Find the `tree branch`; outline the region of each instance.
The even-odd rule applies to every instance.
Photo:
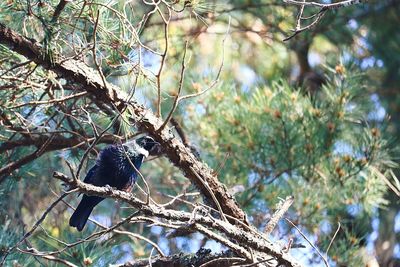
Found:
[[[367,2],[369,0],[349,0],[341,1],[334,3],[326,4],[315,2],[308,2],[292,0],[282,0],[286,3],[301,6],[311,6],[320,8],[326,10],[337,9],[347,7],[353,5],[359,4],[363,2]]]
[[[296,22],[296,27],[292,31],[293,33],[289,36],[283,39],[283,41],[287,41],[291,39],[301,32],[308,30],[317,25],[328,10],[338,9],[362,3],[362,2],[366,2],[369,0],[347,0],[341,1],[334,3],[327,4],[316,2],[307,2],[304,0],[300,1],[294,0],[283,0],[283,2],[296,6],[300,6],[300,10],[297,17]],[[303,12],[305,7],[313,7],[318,8],[320,10],[313,15],[309,17],[303,17]],[[309,19],[313,19],[313,21],[305,26],[301,26],[301,22],[309,20]]]
[[[144,267],[148,266],[159,267],[177,267],[196,266],[219,267],[229,267],[236,263],[243,263],[246,261],[244,259],[237,257],[230,251],[224,252],[220,254],[215,254],[211,253],[211,250],[205,249],[201,249],[195,254],[178,254],[165,257],[155,257],[148,259],[137,260],[134,262],[128,262],[117,266],[120,267]]]
[[[243,229],[235,225],[225,221],[214,218],[209,215],[196,214],[196,216],[189,212],[166,209],[157,205],[149,204],[136,198],[133,194],[118,190],[111,189],[110,187],[99,187],[88,184],[76,179],[72,179],[62,173],[54,172],[53,177],[58,179],[69,185],[71,189],[79,188],[79,192],[89,195],[102,196],[100,197],[117,199],[127,203],[138,209],[138,212],[148,217],[155,217],[167,220],[171,222],[174,221],[179,222],[179,225],[186,224],[198,224],[203,229],[207,227],[219,232],[222,238],[221,234],[225,235],[230,240],[237,244],[230,249],[234,249],[238,246],[245,248],[250,248],[258,252],[258,256],[263,260],[270,257],[274,257],[277,262],[286,266],[302,266],[287,253],[283,252],[279,247],[268,240],[254,228]],[[235,253],[242,256],[249,256],[247,255],[240,255],[244,252],[241,250],[235,251]],[[211,239],[214,236],[210,235]],[[216,241],[220,241],[218,238]]]
[[[148,133],[163,146],[164,151],[166,155],[174,165],[181,169],[185,176],[193,182],[198,187],[202,194],[212,202],[212,196],[203,183],[207,183],[221,206],[224,213],[241,221],[247,223],[245,213],[240,208],[235,200],[218,180],[216,176],[210,168],[198,160],[191,150],[185,147],[180,140],[174,137],[169,128],[165,127],[162,131],[158,131],[163,122],[149,110],[143,106],[132,100],[127,103],[128,96],[118,87],[109,83],[104,84],[101,78],[95,70],[86,66],[83,62],[72,59],[65,59],[57,62],[53,61],[43,52],[39,43],[34,40],[26,38],[0,23],[0,43],[40,65],[55,72],[55,73],[80,87],[81,90],[86,91],[99,101],[103,102],[120,111],[129,103],[129,110],[132,115],[131,120],[137,125],[139,129]]]

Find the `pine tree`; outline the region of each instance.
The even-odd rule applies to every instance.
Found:
[[[371,2],[337,9],[290,5],[278,1],[162,1],[158,2],[37,0],[23,1],[8,0],[0,3],[0,209],[0,260],[7,266],[105,266],[112,264],[127,266],[145,266],[151,260],[156,267],[171,263],[181,266],[208,264],[227,266],[236,264],[269,263],[268,255],[285,266],[329,264],[333,266],[364,266],[371,256],[366,248],[372,244],[373,222],[377,218],[393,229],[398,191],[396,138],[398,125],[385,114],[396,116],[397,100],[385,95],[400,77],[396,71],[397,47],[390,37],[397,38],[395,15],[388,16],[390,23],[376,25],[373,15],[391,8],[394,1]],[[164,146],[164,154],[145,162],[141,171],[143,175],[129,197],[112,189],[93,189],[72,179],[76,177],[82,180],[103,147],[135,138],[140,134],[150,134]],[[77,192],[66,192],[71,188],[112,198],[97,207],[83,233],[78,233],[68,226],[68,220],[77,202]],[[380,230],[376,250],[381,267],[396,263],[393,254],[396,238],[390,240],[390,252],[380,251],[380,245],[391,231]],[[321,13],[325,13],[313,28],[297,31],[296,24],[306,25]]]

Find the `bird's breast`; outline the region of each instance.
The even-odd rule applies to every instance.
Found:
[[[133,185],[135,183],[137,175],[137,170],[139,169],[142,162],[143,158],[142,156],[137,154],[130,151],[124,151],[124,148],[121,146],[111,146],[104,151],[101,155],[100,160],[98,164],[100,167],[100,175],[107,184],[118,189],[122,190]]]

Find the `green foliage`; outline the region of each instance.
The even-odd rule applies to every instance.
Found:
[[[195,122],[199,122],[197,130],[200,134],[203,151],[207,151],[207,158],[214,169],[220,169],[218,178],[230,186],[241,184],[247,189],[237,196],[242,206],[246,207],[251,217],[267,209],[271,210],[279,199],[292,194],[295,198],[292,214],[296,219],[307,218],[300,223],[307,226],[310,231],[316,231],[315,226],[324,221],[333,226],[340,220],[339,211],[346,215],[351,207],[357,207],[358,216],[370,214],[387,203],[384,198],[386,191],[386,185],[379,170],[397,166],[391,159],[390,146],[380,133],[380,129],[368,126],[366,115],[372,110],[362,82],[363,76],[356,74],[332,73],[330,81],[314,100],[281,81],[253,89],[245,90],[234,88],[226,83],[215,89],[211,95],[202,101],[205,112],[193,112],[188,115]],[[332,255],[342,255],[342,259],[346,259],[349,266],[359,266],[351,264],[356,258],[352,259],[353,251],[342,254],[344,244],[332,249]],[[333,232],[321,233],[321,239],[331,240]],[[353,239],[364,238],[369,228],[359,227],[365,230],[364,235],[351,236]],[[347,236],[340,239],[343,244],[348,242]],[[190,126],[197,127],[197,123]]]
[[[298,8],[286,5],[279,1],[166,1],[176,9],[169,27],[169,45],[161,78],[161,113],[165,117],[170,111],[177,93],[185,44],[188,40],[185,75],[181,96],[200,92],[218,81],[217,85],[201,97],[180,102],[174,116],[180,122],[192,142],[201,152],[202,157],[218,174],[218,179],[230,187],[243,184],[245,190],[235,196],[256,226],[262,229],[280,198],[292,195],[296,198],[287,216],[298,224],[323,252],[327,249],[339,221],[342,226],[329,251],[328,258],[339,266],[360,266],[366,238],[371,232],[371,220],[377,216],[378,208],[387,206],[387,187],[384,181],[397,166],[394,162],[394,141],[388,138],[398,125],[398,97],[396,86],[399,76],[398,8],[390,9],[385,17],[387,0],[375,6],[369,5],[328,13],[312,31],[306,31],[287,43],[280,42],[294,26]],[[59,55],[81,59],[96,70],[100,68],[105,77],[154,111],[157,107],[157,73],[165,46],[163,17],[169,13],[164,3],[147,17],[154,7],[136,1],[69,1],[56,23],[51,19],[60,0],[0,1],[0,22],[43,44],[50,56]],[[85,96],[64,101],[62,105],[54,102],[35,106],[26,104],[31,101],[50,101],[74,93],[70,84],[0,44],[0,111],[12,124],[27,127],[30,133],[49,138],[54,131],[62,131],[65,138],[94,136],[93,121],[99,131],[106,129],[115,118],[121,115],[119,125],[109,129],[108,133],[124,138],[135,135],[138,129],[129,120],[131,113],[118,114],[101,108],[93,97]],[[66,160],[76,169],[90,141],[66,150],[49,152],[15,172],[0,189],[0,206],[3,211],[0,218],[0,254],[19,240],[25,230],[22,224],[31,226],[55,197],[49,190],[61,187],[50,178],[52,171],[60,169],[69,174]],[[94,266],[104,266],[126,256],[136,258],[149,256],[151,249],[147,242],[114,234],[63,250],[58,256],[80,266],[91,261]],[[75,242],[100,229],[90,222],[83,234],[73,232],[67,223],[72,210],[60,203],[28,241],[41,251],[57,250]],[[145,164],[142,170],[150,186],[152,199],[164,204],[177,194],[196,190],[168,160],[162,158]],[[311,65],[325,74],[326,83],[317,93],[309,94],[296,86],[300,51]],[[172,253],[190,250],[197,241],[195,237],[165,240],[165,231],[157,233],[142,225],[124,225],[124,230],[140,234],[166,247]],[[93,213],[101,218],[113,218],[113,222],[133,211],[106,201]],[[369,115],[377,111],[377,104],[370,100],[371,93],[377,93],[395,118],[391,121],[370,119]],[[0,156],[1,166],[36,151],[36,146],[14,148]],[[7,262],[39,266],[50,262],[14,251]],[[0,142],[25,138],[9,127],[1,119]],[[274,234],[280,238],[289,232],[300,243],[305,243],[293,229],[283,222]],[[343,57],[357,66],[338,65],[340,50],[345,52]],[[94,152],[85,164],[81,173],[82,179],[96,156]],[[364,62],[382,60],[382,65],[366,69]],[[65,109],[71,109],[73,116],[64,120]],[[201,201],[198,196],[186,197],[189,202]],[[186,210],[187,206],[174,202],[176,209]],[[310,266],[319,260],[309,254]],[[136,196],[145,197],[141,190],[135,189]],[[313,10],[306,9],[304,16],[311,16]],[[139,178],[138,185],[144,188],[144,184]],[[71,198],[66,202],[75,204]],[[389,87],[381,90],[382,84]]]

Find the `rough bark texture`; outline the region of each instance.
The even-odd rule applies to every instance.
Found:
[[[171,221],[184,222],[189,228],[191,223],[195,226],[198,225],[217,231],[244,248],[248,249],[252,249],[253,253],[257,253],[264,258],[269,258],[274,257],[278,264],[278,266],[299,267],[301,266],[292,256],[284,251],[277,245],[270,241],[257,230],[250,226],[246,229],[241,228],[228,222],[199,214],[195,216],[188,212],[172,210],[146,203],[136,198],[130,193],[105,187],[99,187],[87,184],[79,180],[73,180],[63,174],[58,172],[54,172],[53,176],[66,184],[71,186],[71,189],[78,188],[80,192],[89,195],[94,195],[109,198],[117,199],[125,202],[138,209],[143,216],[140,217],[141,220],[145,221],[153,217],[164,219]],[[236,249],[236,253],[243,257],[247,253],[242,253]],[[198,227],[194,228],[205,235],[207,233],[201,232]]]
[[[93,69],[87,66],[83,62],[71,59],[58,59],[54,61],[43,53],[40,44],[17,33],[0,22],[0,43],[40,65],[45,68],[54,71],[60,77],[64,78],[76,86],[77,90],[84,90],[94,96],[97,100],[114,107],[121,111],[127,106],[132,115],[132,119],[140,129],[146,131],[162,145],[166,155],[175,166],[182,170],[186,177],[192,181],[199,189],[204,196],[213,204],[212,194],[216,197],[224,213],[247,224],[245,213],[240,208],[233,197],[228,193],[226,189],[218,180],[211,169],[195,157],[190,149],[185,146],[180,140],[174,137],[169,128],[165,127],[162,131],[158,130],[164,122],[143,106],[132,100],[127,103],[128,97],[120,88],[107,82],[104,83],[99,74]],[[208,185],[212,193],[208,189],[205,183]]]
[[[205,249],[201,249],[195,254],[188,255],[180,254],[173,255],[165,257],[157,257],[150,259],[137,260],[134,262],[128,262],[117,267],[141,267],[150,266],[150,260],[151,262],[151,266],[156,267],[180,267],[195,266],[199,266],[203,264],[208,267],[227,267],[231,266],[235,263],[245,263],[237,258],[232,258],[232,253],[226,252],[219,254],[215,254],[211,253],[211,250]]]

